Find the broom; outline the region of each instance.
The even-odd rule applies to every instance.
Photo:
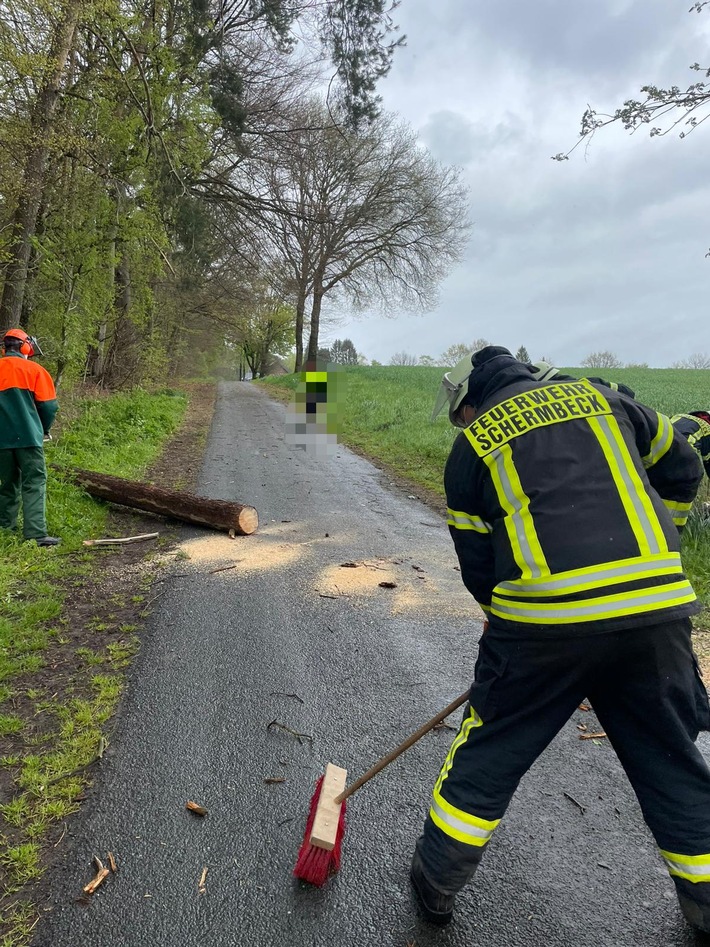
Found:
[[[324,775],[318,779],[312,798],[303,841],[300,848],[294,872],[296,877],[313,885],[322,886],[331,872],[337,871],[340,867],[342,843],[345,830],[345,801],[367,782],[442,721],[466,702],[469,697],[469,689],[433,718],[427,722],[347,788],[345,786],[347,771],[331,763],[327,764]]]

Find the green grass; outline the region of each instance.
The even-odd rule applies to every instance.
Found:
[[[442,374],[442,368],[408,367],[352,367],[339,374],[338,396],[339,424],[343,442],[354,447],[387,464],[394,470],[443,497],[443,472],[447,457],[457,432],[449,423],[445,411],[433,424],[429,418]],[[649,369],[591,370],[567,368],[563,372],[581,377],[588,373],[626,384],[635,390],[637,400],[669,415],[710,407],[710,370]],[[710,604],[710,525],[696,516],[684,533],[683,546],[684,565],[700,598]],[[270,388],[295,390],[301,376],[271,376],[258,383]],[[704,499],[708,498],[707,479],[701,493]]]
[[[0,530],[0,726],[0,737],[13,741],[13,752],[0,759],[0,766],[12,773],[16,796],[0,808],[0,862],[8,879],[5,896],[41,874],[41,846],[52,824],[79,808],[75,799],[86,784],[87,775],[74,772],[94,760],[103,746],[102,730],[114,711],[123,684],[121,670],[137,648],[134,625],[120,626],[127,639],[111,643],[102,652],[83,647],[75,650],[75,681],[83,680],[81,698],[68,690],[58,696],[32,680],[32,673],[44,668],[51,647],[69,642],[62,606],[68,588],[80,587],[97,568],[98,559],[81,544],[85,538],[102,536],[107,527],[108,507],[85,494],[60,471],[74,465],[126,477],[137,477],[160,452],[162,445],[182,421],[187,399],[173,392],[155,395],[139,390],[73,404],[74,421],[64,424],[57,440],[47,445],[48,479],[48,520],[50,533],[62,537],[62,546],[47,550]],[[33,915],[29,902],[19,900],[0,917],[0,947],[19,947],[27,942]],[[25,715],[8,712],[4,704],[16,697],[24,698]],[[49,725],[38,731],[34,723],[40,718]],[[98,620],[92,624],[95,631],[109,626]]]

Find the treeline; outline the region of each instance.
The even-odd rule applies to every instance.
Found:
[[[399,43],[392,4],[378,0],[13,0],[0,3],[0,259],[1,270],[0,331],[18,324],[41,339],[57,381],[85,378],[110,387],[157,381],[177,373],[202,371],[221,354],[259,374],[274,356],[296,350],[295,367],[317,354],[325,300],[362,307],[413,308],[431,306],[440,279],[458,258],[467,229],[466,194],[457,171],[438,165],[401,121],[380,114],[375,83],[387,73]]]

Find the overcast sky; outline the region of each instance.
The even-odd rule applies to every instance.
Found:
[[[522,342],[533,359],[545,356],[559,365],[576,366],[592,350],[611,349],[624,361],[666,366],[696,350],[710,352],[709,304],[710,260],[704,258],[710,243],[710,123],[680,141],[676,133],[652,140],[645,128],[632,136],[615,127],[599,133],[586,151],[581,145],[566,163],[553,162],[550,155],[569,150],[577,138],[581,115],[588,103],[601,112],[610,111],[646,83],[686,85],[702,77],[687,68],[693,61],[710,66],[710,12],[689,15],[687,0],[404,0],[396,14],[408,46],[397,51],[392,72],[380,85],[384,107],[408,120],[437,160],[462,167],[470,189],[472,234],[463,259],[442,285],[437,310],[426,314],[348,319],[326,333],[324,341],[348,336],[366,357],[387,363],[395,351],[437,356],[451,344],[483,337],[515,350]]]

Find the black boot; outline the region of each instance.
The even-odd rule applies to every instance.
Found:
[[[452,919],[453,915],[455,896],[441,893],[426,877],[419,852],[415,850],[410,871],[410,879],[416,895],[421,913],[425,920],[439,926],[447,925]]]
[[[678,899],[680,907],[688,923],[696,930],[710,935],[710,906],[701,904],[686,897],[678,891]]]
[[[46,536],[35,539],[36,544],[41,547],[47,547],[59,545],[61,543],[61,539],[54,537],[49,536]]]

